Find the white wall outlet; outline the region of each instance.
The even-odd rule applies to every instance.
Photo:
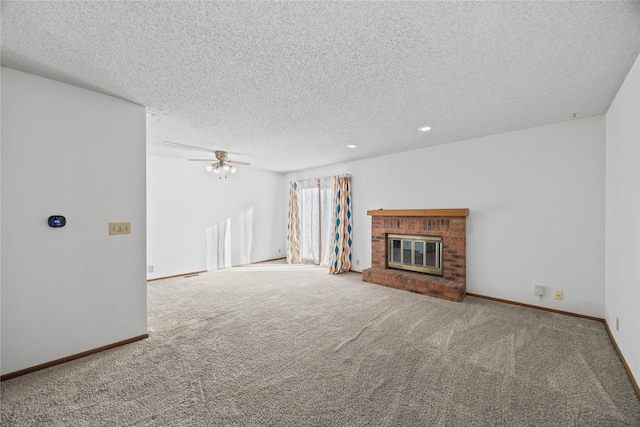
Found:
[[[559,290],[556,290],[554,296],[555,299],[558,300],[563,300],[563,291]]]
[[[356,265],[360,265],[360,260],[358,259],[356,259]]]
[[[110,222],[109,225],[109,235],[114,235],[131,234],[131,223],[129,222]]]
[[[281,249],[279,247],[278,251],[279,255],[281,253]]]
[[[619,331],[619,318],[616,318],[616,331]]]
[[[153,265],[149,265],[148,268],[148,273],[153,273],[154,271],[154,267]]]
[[[540,284],[534,284],[534,295],[543,296],[544,290],[544,286]]]

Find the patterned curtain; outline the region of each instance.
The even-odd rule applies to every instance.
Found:
[[[290,264],[300,264],[301,260],[300,255],[300,224],[298,198],[298,184],[295,180],[290,183],[290,195],[289,208],[288,229],[287,252],[287,262]]]
[[[352,242],[351,237],[352,227],[351,219],[352,215],[351,210],[350,178],[348,175],[335,177],[334,185],[335,203],[334,219],[335,227],[335,244],[331,263],[329,269],[329,274],[336,274],[349,271],[351,266],[351,260]]]

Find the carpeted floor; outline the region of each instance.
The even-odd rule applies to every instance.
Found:
[[[468,297],[460,304],[361,282],[360,274],[328,275],[326,269],[269,264],[251,266],[149,283],[149,339],[1,383],[2,426],[214,426],[218,425],[337,426],[640,426],[640,402],[601,323]]]

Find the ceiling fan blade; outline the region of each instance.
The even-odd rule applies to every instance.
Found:
[[[214,150],[209,149],[201,147],[193,146],[185,144],[173,142],[171,141],[162,141],[163,143],[175,146],[189,149],[202,151],[213,152]]]
[[[238,161],[228,160],[228,163],[233,165],[244,166],[249,166],[252,164],[250,163]]]
[[[224,161],[230,164],[240,166],[250,166],[251,164],[247,162],[235,161],[227,159],[228,152],[219,150],[214,150],[201,147],[193,146],[189,145],[165,140],[166,141],[161,141],[165,144],[188,149],[215,153],[217,159],[188,159],[191,161],[195,161],[218,162],[222,159]]]

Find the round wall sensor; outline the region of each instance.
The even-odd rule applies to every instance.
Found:
[[[58,215],[53,215],[55,216],[50,216],[48,219],[48,225],[53,228],[57,228],[64,227],[66,224],[66,219],[64,216]]]

